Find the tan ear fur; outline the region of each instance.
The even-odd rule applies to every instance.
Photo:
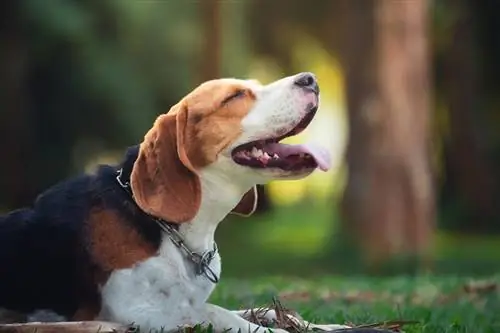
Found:
[[[257,207],[258,199],[258,194],[256,186],[253,186],[250,190],[246,192],[237,205],[230,213],[244,217],[248,217],[252,215],[255,211]]]
[[[179,105],[174,107],[171,112],[159,116],[151,129],[146,135],[140,146],[139,156],[135,162],[131,175],[131,185],[135,200],[141,209],[152,215],[166,220],[170,222],[182,223],[193,219],[198,212],[201,200],[201,188],[200,181],[187,156],[183,146],[184,136],[186,129],[187,111]]]

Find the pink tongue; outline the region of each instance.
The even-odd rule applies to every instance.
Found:
[[[295,154],[306,153],[312,156],[315,160],[318,165],[319,169],[323,171],[328,171],[331,167],[331,159],[330,154],[327,149],[316,144],[312,143],[293,145],[284,144],[278,143],[270,144],[266,150],[283,156],[287,156]]]
[[[307,144],[296,145],[305,151],[303,152],[310,154],[315,160],[321,170],[327,172],[331,167],[331,157],[329,151],[325,148],[313,143],[305,143]]]

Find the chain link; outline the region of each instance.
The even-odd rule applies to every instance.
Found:
[[[161,220],[155,218],[155,221],[159,226],[169,237],[174,245],[183,250],[191,261],[195,264],[196,272],[199,275],[205,275],[211,282],[216,283],[220,280],[219,279],[214,271],[210,268],[210,264],[213,259],[218,251],[216,243],[214,241],[214,247],[211,251],[206,251],[201,254],[192,251],[186,246],[181,234],[170,225],[165,223]]]
[[[151,216],[151,217],[163,231],[167,234],[174,245],[185,252],[187,256],[195,265],[195,271],[197,275],[204,275],[209,280],[214,283],[219,283],[219,278],[215,272],[211,269],[210,265],[218,250],[216,243],[214,241],[214,247],[211,251],[206,251],[201,254],[192,251],[186,246],[182,236],[178,231],[165,221],[161,219]],[[133,195],[129,189],[129,182],[123,182],[121,178],[122,177],[123,169],[118,169],[116,179],[119,185],[133,196]]]

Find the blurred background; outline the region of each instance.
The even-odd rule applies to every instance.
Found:
[[[387,274],[444,273],[479,275],[500,271],[500,61],[500,2],[493,0],[377,0],[85,0],[4,0],[0,6],[0,211],[30,205],[38,193],[58,181],[93,168],[100,163],[118,162],[127,146],[139,143],[156,118],[202,81],[220,77],[256,78],[264,83],[302,71],[312,71],[317,75],[322,91],[319,114],[308,129],[288,142],[313,140],[330,148],[335,166],[327,173],[317,172],[305,180],[274,183],[260,189],[259,212],[249,219],[230,217],[220,227],[217,238],[225,262],[223,275],[236,276],[279,274]]]

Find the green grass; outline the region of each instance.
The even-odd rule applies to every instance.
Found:
[[[284,278],[273,277],[248,280],[236,279],[224,279],[216,289],[209,301],[227,308],[236,309],[262,306],[270,303],[274,296],[278,296],[285,306],[299,312],[305,319],[318,323],[342,323],[349,322],[359,325],[398,319],[418,321],[419,324],[404,326],[404,332],[416,332],[435,333],[454,332],[487,333],[500,332],[500,300],[498,291],[490,291],[477,294],[464,291],[463,287],[470,280],[462,278],[422,276],[415,278],[404,277],[384,278],[349,277],[319,277],[312,279]],[[500,283],[500,277],[496,276],[489,280]],[[284,297],[288,294],[289,298]]]

